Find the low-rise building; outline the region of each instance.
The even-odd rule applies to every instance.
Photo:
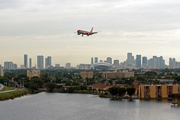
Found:
[[[88,72],[84,71],[80,73],[81,76],[83,80],[86,80],[86,78],[93,78],[93,72]]]
[[[0,76],[4,76],[3,69],[0,69]]]
[[[142,98],[160,98],[158,97],[162,98],[164,98],[171,97],[169,96],[173,93],[180,93],[180,85],[140,85],[139,88],[139,97]]]
[[[134,72],[103,72],[102,75],[102,77],[107,79],[116,78],[129,77],[134,77]]]
[[[41,71],[39,70],[27,70],[27,75],[30,79],[31,78],[35,76],[40,77],[41,73]]]

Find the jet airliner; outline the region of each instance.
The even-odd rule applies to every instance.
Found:
[[[88,35],[86,36],[92,35],[97,33],[99,32],[93,32],[93,27],[90,32],[82,30],[77,30],[77,35],[83,34],[82,35],[83,38],[83,35]]]

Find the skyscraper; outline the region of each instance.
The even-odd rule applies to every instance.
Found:
[[[127,53],[127,64],[129,65],[133,64],[130,62],[132,62],[131,58],[132,60],[132,53]]]
[[[71,68],[71,63],[66,63],[65,68],[69,68],[67,69]]]
[[[147,57],[142,57],[142,65],[143,67],[147,67]]]
[[[45,58],[45,67],[51,66],[51,56],[47,56],[49,57]]]
[[[12,62],[4,62],[4,69],[10,69],[8,70],[13,69],[17,69],[17,64],[15,64]]]
[[[26,54],[24,54],[24,67],[27,68],[28,68],[28,55]]]
[[[95,57],[95,63],[99,62],[98,61],[98,57]]]
[[[32,62],[30,57],[29,59],[29,68],[33,67],[32,66]]]
[[[112,63],[112,58],[111,57],[107,57],[107,63],[113,64]]]
[[[169,65],[171,68],[175,68],[176,67],[176,63],[177,63],[175,59],[176,58],[169,58]]]
[[[116,68],[119,66],[119,60],[114,60],[114,64]]]
[[[38,55],[40,56],[37,56],[37,67],[40,69],[44,68],[44,57],[42,55]]]
[[[93,64],[93,57],[91,57],[91,64]]]
[[[136,55],[136,68],[141,68],[141,55]]]

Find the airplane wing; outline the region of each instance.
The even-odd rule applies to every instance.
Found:
[[[95,34],[99,32],[97,32],[92,32],[92,34]]]

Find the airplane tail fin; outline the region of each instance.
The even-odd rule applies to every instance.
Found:
[[[90,32],[92,33],[93,31],[93,26]]]

